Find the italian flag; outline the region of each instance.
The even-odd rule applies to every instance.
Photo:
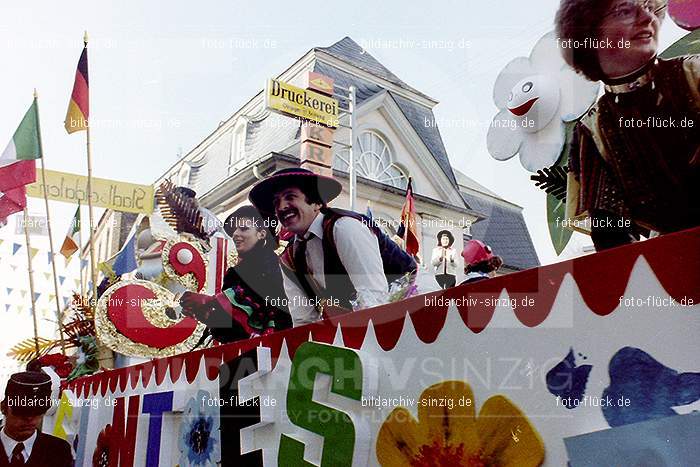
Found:
[[[37,103],[35,98],[9,143],[0,156],[0,221],[9,215],[20,211],[26,206],[25,185],[36,182],[36,169],[35,160],[42,157],[40,142]]]
[[[79,250],[80,240],[80,205],[79,205],[72,221],[65,239],[61,247],[60,252],[68,261],[74,253]]]

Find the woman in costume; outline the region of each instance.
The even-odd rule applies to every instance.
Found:
[[[495,277],[497,270],[502,266],[503,262],[500,256],[494,255],[491,247],[478,240],[469,240],[466,244],[462,254],[465,265],[464,271],[467,278],[460,285],[470,283]]]
[[[442,289],[453,287],[456,285],[456,272],[457,268],[456,259],[457,254],[455,249],[451,247],[454,243],[454,238],[451,232],[447,230],[443,230],[437,233],[437,246],[433,249],[432,256],[432,264],[435,269],[435,279]]]
[[[570,46],[562,49],[566,61],[576,70],[591,80],[604,82],[605,92],[577,125],[569,165],[567,213],[575,229],[590,233],[597,250],[623,245],[653,231],[663,234],[700,225],[700,67],[700,56],[691,55],[665,60],[657,57],[658,34],[667,6],[661,1],[603,0],[562,0],[556,19],[558,39]]]
[[[207,324],[216,340],[223,343],[269,334],[275,331],[289,328],[292,324],[283,287],[278,257],[275,252],[277,241],[271,229],[271,220],[260,215],[256,208],[248,205],[238,209],[227,218],[224,229],[233,239],[238,255],[238,263],[227,271],[222,286],[222,292],[213,297],[205,295],[186,292],[180,301],[184,314],[195,318]]]

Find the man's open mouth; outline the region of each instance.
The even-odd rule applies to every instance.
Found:
[[[298,214],[296,210],[291,210],[280,214],[279,217],[280,221],[284,224],[288,223]]]

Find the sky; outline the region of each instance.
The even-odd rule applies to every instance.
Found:
[[[263,87],[266,79],[280,73],[314,46],[328,46],[348,35],[405,82],[439,101],[434,112],[453,166],[508,200],[524,207],[525,218],[542,264],[558,261],[546,231],[544,194],[534,186],[516,157],[506,162],[497,162],[486,152],[486,130],[496,110],[491,97],[494,82],[500,70],[514,57],[527,56],[539,37],[551,30],[558,0],[514,1],[432,1],[428,3],[392,0],[318,3],[206,1],[192,2],[123,2],[106,1],[69,4],[49,1],[3,2],[0,7],[0,55],[3,65],[0,92],[0,145],[9,141],[37,88],[46,166],[50,169],[86,174],[85,132],[66,135],[63,124],[84,32],[88,30],[93,164],[94,176],[149,185],[178,159],[178,154],[186,154]],[[50,202],[55,246],[59,248],[75,209],[74,205]],[[685,34],[667,18],[661,30],[661,50]],[[32,199],[29,211],[42,214],[43,203]],[[0,260],[0,279],[8,277],[1,264],[7,263],[6,253]]]

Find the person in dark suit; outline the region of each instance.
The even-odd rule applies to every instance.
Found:
[[[0,467],[68,467],[74,464],[70,445],[64,440],[41,432],[40,427],[45,413],[51,406],[51,379],[46,373],[35,371],[12,374],[5,390],[5,397],[0,406],[3,416],[2,428],[0,432],[0,439],[3,452],[0,453]]]

